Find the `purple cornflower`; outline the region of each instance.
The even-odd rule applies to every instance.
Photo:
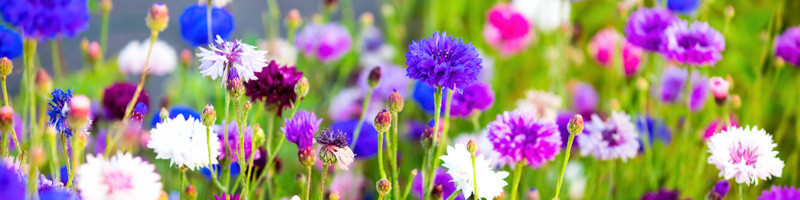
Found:
[[[218,159],[223,159],[227,157],[233,162],[238,162],[239,147],[240,149],[239,143],[241,139],[239,137],[238,123],[234,121],[228,122],[228,130],[224,132],[224,127],[225,121],[222,121],[223,125],[215,125],[213,131],[217,133],[217,137],[221,145],[219,151],[220,153]],[[245,125],[244,136],[244,150],[245,158],[249,160],[250,156],[254,154],[251,152],[253,139],[253,131],[250,127]],[[257,159],[259,154],[256,152],[254,159]],[[224,139],[227,139],[227,146],[225,146]]]
[[[785,61],[790,63],[800,68],[800,26],[796,26],[788,29],[775,40],[774,52],[775,56],[779,57]]]
[[[327,63],[341,58],[352,49],[352,39],[347,29],[343,26],[336,23],[321,24],[317,23],[310,23],[298,32],[295,38],[295,43],[298,49],[302,51],[306,57],[315,57],[321,61]]]
[[[684,68],[672,67],[668,67],[663,71],[661,79],[661,83],[658,89],[654,90],[654,94],[664,103],[673,103],[678,102],[681,97],[682,92],[685,84],[688,77],[688,70]]]
[[[715,185],[708,195],[709,199],[714,200],[722,200],[726,196],[729,191],[730,187],[729,181],[727,180],[719,180]]]
[[[128,105],[133,97],[137,86],[133,84],[124,82],[118,82],[120,83],[115,83],[108,87],[104,89],[102,102],[103,108],[107,117],[112,120],[118,120],[123,119]],[[137,100],[138,103],[143,103],[147,107],[149,104],[149,97],[146,91],[142,90]]]
[[[440,168],[436,170],[436,176],[434,179],[434,186],[438,185],[442,185],[442,198],[444,199],[449,197],[456,191],[456,187],[452,177],[443,169]],[[422,174],[417,174],[414,178],[412,187],[414,195],[422,199],[423,188],[422,179]],[[457,200],[465,200],[464,195],[459,193],[457,197],[454,198]],[[425,196],[430,196],[430,194],[425,194]]]
[[[676,16],[672,15],[669,10],[662,8],[641,8],[631,14],[624,29],[625,34],[629,42],[646,50],[656,52],[660,50],[662,43],[666,43],[666,38],[663,31],[679,20]]]
[[[20,178],[13,166],[9,166],[4,162],[0,162],[0,195],[5,199],[25,199],[25,185],[20,179]]]
[[[215,200],[240,200],[240,196],[237,194],[226,194],[224,193],[219,196],[215,195],[214,196]]]
[[[618,112],[614,112],[605,122],[596,114],[592,116],[590,121],[585,124],[584,133],[577,136],[580,146],[581,154],[584,156],[591,155],[600,160],[607,160],[621,158],[624,162],[629,158],[635,157],[638,152],[640,146],[639,137],[634,126],[629,116],[624,113]]]
[[[573,105],[573,109],[579,114],[586,116],[590,115],[596,111],[598,104],[598,94],[592,85],[584,82],[577,82],[570,85],[570,90],[572,93],[573,97],[572,101]]]
[[[73,90],[69,88],[66,92],[57,87],[51,94],[51,102],[47,104],[51,107],[47,112],[50,118],[49,119],[48,124],[54,127],[59,132],[65,134],[69,137],[72,136],[72,129],[68,126],[69,106],[71,97],[72,99],[73,93],[72,95]]]
[[[282,111],[286,108],[291,108],[297,97],[294,89],[297,82],[302,76],[303,72],[298,72],[294,66],[282,66],[278,64],[273,60],[259,72],[254,73],[258,80],[252,80],[244,83],[246,90],[245,95],[256,101],[263,101],[267,107],[267,110],[272,110],[276,111],[278,116],[282,116]]]
[[[40,174],[37,181],[38,185],[38,191],[39,199],[44,200],[76,200],[80,199],[75,192],[71,189],[66,187],[60,182],[55,181],[55,182],[48,179],[43,175]]]
[[[659,190],[654,192],[652,191],[645,193],[641,198],[641,200],[679,200],[680,194],[678,190],[671,190],[663,188]]]
[[[350,165],[355,159],[355,155],[352,150],[348,146],[348,142],[346,136],[346,134],[338,130],[327,129],[322,131],[323,132],[314,139],[320,144],[319,155],[320,160],[327,165],[333,164],[338,166],[341,170],[348,170]]]
[[[285,134],[287,140],[296,144],[297,144],[298,148],[311,148],[313,144],[313,139],[315,134],[318,130],[319,126],[323,120],[316,117],[315,113],[301,110],[291,119],[285,119],[284,127],[281,127],[281,129]]]
[[[708,22],[694,22],[690,25],[683,21],[681,21],[671,25],[671,26],[664,30],[665,38],[660,51],[666,58],[676,61],[681,64],[685,64],[697,66],[706,65],[715,65],[722,57],[721,53],[725,48],[725,38],[716,30],[709,26]]]
[[[756,199],[759,200],[791,200],[800,199],[800,189],[797,188],[793,186],[792,187],[786,186],[773,186],[768,190],[764,190],[761,195]]]
[[[697,73],[693,73],[690,81],[692,89],[691,90],[690,98],[688,99],[689,107],[692,112],[696,112],[702,110],[705,105],[709,95],[708,78]]]
[[[406,96],[408,93],[408,88],[411,81],[404,73],[405,69],[401,67],[391,64],[379,66],[382,72],[378,83],[373,90],[372,98],[381,101],[388,99],[391,93],[396,89],[401,96]],[[364,68],[359,76],[358,83],[360,89],[365,91],[369,88],[368,77],[370,72],[374,66]]]
[[[0,0],[0,12],[4,21],[16,27],[23,32],[26,37],[41,39],[51,39],[57,37],[70,37],[74,36],[88,28],[90,16],[87,0],[72,0],[50,1],[28,0]]]
[[[408,47],[409,51],[406,54],[407,76],[425,83],[433,87],[443,87],[453,90],[458,89],[462,89],[478,79],[477,77],[482,68],[481,62],[482,62],[476,49],[471,43],[463,43],[463,39],[450,36],[445,33],[436,32],[432,36],[413,42]]]
[[[494,102],[494,92],[489,84],[481,82],[475,82],[469,86],[465,87],[461,93],[454,93],[452,99],[450,114],[457,117],[467,118],[475,112],[473,111],[483,111],[491,107]]]
[[[494,150],[500,153],[500,160],[506,163],[517,163],[525,161],[534,169],[539,167],[549,160],[553,160],[555,156],[560,152],[562,144],[561,137],[557,126],[552,122],[535,119],[532,114],[520,111],[506,112],[502,114],[498,115],[495,121],[489,123],[488,128],[489,133],[488,137],[494,146]]]

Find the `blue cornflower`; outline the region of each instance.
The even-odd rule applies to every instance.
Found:
[[[130,120],[140,122],[143,120],[144,116],[147,112],[147,105],[141,102],[138,102],[134,108],[132,114],[131,112]]]
[[[50,117],[48,124],[56,128],[57,131],[64,134],[67,134],[68,137],[72,136],[72,131],[68,124],[67,117],[69,114],[69,106],[70,100],[73,95],[73,90],[71,89],[64,91],[57,87],[51,94],[51,102],[47,104],[51,107],[47,112]]]
[[[233,162],[229,165],[230,173],[230,177],[234,178],[238,176],[240,172],[239,164],[237,162]],[[211,179],[211,172],[209,168],[205,167],[203,167],[200,171],[203,176],[207,179]],[[220,178],[220,175],[222,175],[222,173],[218,164],[212,164],[212,167],[215,171],[216,176],[217,174],[217,178]]]
[[[66,0],[52,1],[30,0],[0,0],[0,12],[4,21],[16,27],[24,33],[26,37],[44,39],[49,39],[60,36],[72,37],[88,28],[88,23],[90,18],[87,0]]]
[[[656,139],[663,141],[665,143],[669,143],[671,140],[671,131],[664,121],[659,119],[656,119],[648,115],[646,116],[640,116],[636,117],[636,128],[638,132],[642,135],[646,134],[650,144],[653,144]],[[643,143],[644,137],[639,137],[641,143],[642,141]],[[643,151],[643,146],[640,146],[640,151]]]
[[[696,10],[699,6],[701,0],[667,0],[667,8],[672,11],[675,12],[683,14],[689,14]]]
[[[21,55],[22,51],[22,41],[19,35],[14,31],[5,27],[4,25],[0,25],[0,57],[8,57],[9,59],[13,59]]]
[[[408,47],[409,51],[406,54],[407,76],[434,87],[443,87],[453,90],[462,89],[475,81],[482,67],[478,52],[474,46],[470,43],[463,43],[463,39],[450,36],[445,33],[436,32],[432,36],[413,42]]]
[[[435,102],[434,96],[435,88],[421,82],[417,82],[414,87],[413,98],[426,113],[431,114],[435,108],[434,100]],[[443,97],[446,97],[448,93],[448,90],[443,90]],[[444,106],[446,103],[446,98],[443,98],[442,103]]]
[[[175,118],[179,115],[183,115],[184,119],[189,119],[187,118],[191,117],[195,119],[201,119],[200,113],[199,113],[190,107],[186,106],[174,106],[169,109],[169,115],[170,119],[174,119]],[[158,123],[162,121],[161,117],[159,113],[155,113],[151,121],[151,127],[155,127]]]
[[[208,36],[207,23],[206,6],[204,5],[193,4],[193,5],[186,8],[180,17],[180,24],[181,34],[184,40],[193,46],[198,47],[196,46],[208,45],[209,40]],[[212,37],[218,35],[223,39],[227,39],[234,28],[234,23],[233,16],[226,10],[221,8],[213,7],[211,11],[212,21]]]
[[[15,170],[12,166],[8,166],[5,162],[0,162],[0,196],[4,199],[25,199],[25,184],[20,180],[19,176]]]

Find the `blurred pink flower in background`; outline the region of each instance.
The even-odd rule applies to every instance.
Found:
[[[522,14],[509,4],[499,3],[492,7],[487,14],[487,20],[483,30],[483,35],[488,44],[495,49],[499,50],[502,55],[508,56],[519,52],[529,45],[535,34],[530,23]]]
[[[613,28],[606,28],[597,33],[588,44],[588,50],[591,56],[600,64],[606,67],[610,67],[614,64],[615,54],[617,51],[617,44],[622,42],[622,61],[625,75],[629,77],[637,73],[641,65],[641,58],[643,53],[642,49],[631,44],[626,40]]]

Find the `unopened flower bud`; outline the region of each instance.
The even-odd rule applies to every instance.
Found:
[[[203,110],[201,118],[202,123],[206,126],[211,126],[215,124],[216,120],[216,112],[213,105],[209,104],[203,109]]]
[[[6,133],[10,133],[10,131],[13,127],[13,114],[14,112],[12,107],[7,105],[0,107],[0,129],[1,131]]]
[[[143,121],[144,116],[147,112],[147,107],[144,103],[140,102],[138,102],[131,113],[129,120],[140,123]]]
[[[731,104],[733,108],[740,108],[741,106],[741,99],[739,95],[732,95],[731,98]]]
[[[293,9],[291,10],[290,10],[286,18],[287,23],[290,28],[295,28],[299,27],[302,22],[302,17],[300,13],[297,9]]]
[[[583,131],[584,127],[584,120],[582,116],[583,115],[577,114],[576,115],[572,117],[568,123],[567,127],[569,132],[573,135],[577,135],[581,133]]]
[[[102,2],[100,4],[100,9],[103,13],[107,13],[111,11],[113,7],[113,4],[111,0],[102,0]]]
[[[324,0],[324,5],[325,9],[329,11],[329,12],[335,10],[338,5],[338,0]]]
[[[720,77],[713,77],[709,79],[709,87],[712,93],[715,98],[716,103],[719,105],[723,105],[725,102],[729,93],[729,86],[730,86],[728,81]]]
[[[391,115],[384,109],[376,115],[375,119],[373,124],[375,128],[379,133],[383,133],[388,131],[391,126]]]
[[[374,15],[370,12],[366,12],[362,14],[360,19],[361,19],[362,26],[366,27],[371,26],[374,24]]]
[[[300,162],[300,164],[307,167],[313,165],[316,160],[316,158],[315,153],[313,148],[309,147],[310,148],[304,148],[298,149],[298,159]],[[322,153],[321,151],[319,156],[321,160],[325,160],[323,158],[323,151]],[[335,161],[335,156],[334,158],[334,163]]]
[[[180,61],[181,65],[186,66],[190,66],[193,60],[193,53],[188,49],[183,49],[181,52],[180,57]]]
[[[253,137],[253,145],[259,146],[264,143],[265,137],[264,131],[258,126],[254,126],[254,130],[256,130]]]
[[[414,177],[418,174],[418,170],[417,169],[413,169],[410,173],[412,177]]]
[[[91,42],[88,48],[88,50],[87,54],[89,58],[92,62],[94,62],[98,60],[101,54],[101,49],[99,45],[96,41],[92,42]]]
[[[36,146],[31,149],[30,154],[32,160],[35,166],[41,166],[47,161],[47,157],[45,153],[45,152],[41,146]]]
[[[185,189],[184,191],[187,199],[190,200],[195,200],[197,197],[197,193],[196,188],[192,185],[188,185]]]
[[[82,53],[87,54],[90,42],[89,41],[87,38],[82,38],[80,45],[80,46]]]
[[[708,195],[708,199],[713,200],[722,200],[726,196],[729,191],[730,187],[728,180],[719,180],[715,185]]]
[[[540,200],[541,198],[539,191],[535,188],[532,188],[528,191],[527,195],[527,199],[525,200]],[[558,200],[558,197],[555,197],[554,200]]]
[[[161,32],[167,27],[169,19],[168,9],[166,5],[159,2],[155,2],[151,7],[149,11],[147,16],[146,21],[147,26],[152,30],[150,31]]]
[[[427,149],[432,147],[434,144],[436,137],[435,139],[434,128],[432,127],[426,127],[422,135],[421,143],[422,143],[423,148]]]
[[[89,115],[91,114],[91,102],[87,96],[83,95],[75,95],[70,99],[69,106],[69,120],[72,127],[80,130],[88,126]]]
[[[641,91],[647,91],[649,88],[649,84],[645,78],[641,77],[640,77],[636,79],[637,88]]]
[[[395,10],[393,6],[387,3],[388,4],[383,4],[381,7],[381,12],[379,12],[385,16],[385,17],[394,16],[395,12]]]
[[[169,115],[169,111],[164,107],[163,106],[160,112],[160,118],[162,121],[163,122],[165,120],[170,118]]]
[[[226,89],[233,99],[237,99],[239,98],[244,94],[245,90],[243,83],[239,77],[238,74],[237,70],[234,68],[230,68],[229,71],[228,76],[226,80]]]
[[[331,200],[338,200],[340,199],[340,195],[338,191],[331,191],[328,196],[328,199]]]
[[[325,146],[324,144],[321,148],[320,146],[319,158],[324,164],[331,165],[337,162],[338,160],[336,156],[330,148]]]
[[[309,83],[307,78],[306,77],[302,77],[296,82],[294,90],[295,92],[300,99],[304,98],[308,93],[309,89]]]
[[[376,184],[376,188],[378,192],[382,195],[384,195],[388,193],[391,189],[392,188],[391,183],[391,182],[386,179],[380,179]]]
[[[390,94],[389,99],[389,110],[396,113],[402,111],[404,106],[404,100],[397,90],[395,90]]]
[[[732,5],[728,5],[724,10],[724,15],[728,18],[732,18],[735,14],[735,10],[733,6]]]
[[[43,95],[46,96],[48,95],[48,91],[52,91],[53,85],[52,80],[48,73],[43,69],[40,68],[37,72],[35,77],[35,81],[34,83],[37,90],[38,91],[42,92]]]
[[[12,71],[13,70],[13,66],[12,62],[9,58],[5,57],[2,57],[0,60],[0,76],[2,76],[4,78],[9,75]]]
[[[467,148],[468,152],[469,152],[474,155],[477,151],[477,145],[475,141],[476,140],[470,139],[466,146],[467,146]]]
[[[431,192],[430,196],[435,200],[441,200],[443,196],[443,189],[442,185],[435,185],[432,191]]]
[[[249,100],[245,100],[243,104],[244,112],[249,112],[252,108],[252,102]]]
[[[370,88],[376,87],[380,80],[381,76],[381,71],[380,67],[375,67],[371,69],[368,76],[368,84]]]

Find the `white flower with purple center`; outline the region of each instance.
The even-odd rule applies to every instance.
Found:
[[[628,115],[623,112],[612,112],[611,117],[604,121],[596,114],[592,115],[591,119],[585,126],[584,134],[580,134],[577,139],[582,156],[591,155],[598,159],[602,160],[621,159],[625,161],[636,156],[640,145],[638,135],[634,125]]]
[[[235,68],[233,71],[237,73],[238,77],[244,82],[258,79],[253,73],[260,72],[262,68],[267,65],[265,57],[266,51],[258,50],[253,46],[245,44],[240,41],[233,41],[231,42],[225,41],[218,35],[215,41],[218,45],[211,45],[208,49],[200,48],[200,53],[196,55],[200,58],[201,64],[199,67],[201,73],[205,76],[209,76],[215,80],[219,77],[225,78],[231,70],[230,68]],[[224,86],[226,81],[222,81]]]
[[[734,178],[737,183],[745,183],[749,185],[752,183],[758,184],[759,179],[766,180],[773,176],[780,177],[785,163],[777,157],[778,152],[773,150],[777,145],[773,141],[771,135],[767,134],[763,129],[749,126],[745,128],[740,127],[730,128],[709,138],[707,144],[709,148],[708,151],[711,154],[708,159],[708,163],[714,165],[720,170],[719,176],[729,179]]]
[[[157,199],[161,196],[163,186],[160,175],[155,170],[155,166],[139,157],[134,157],[129,153],[119,153],[110,159],[104,159],[102,155],[93,156],[89,155],[85,164],[79,166],[76,170],[75,188],[80,192],[82,199],[89,200],[116,199],[130,199],[153,200]]]

